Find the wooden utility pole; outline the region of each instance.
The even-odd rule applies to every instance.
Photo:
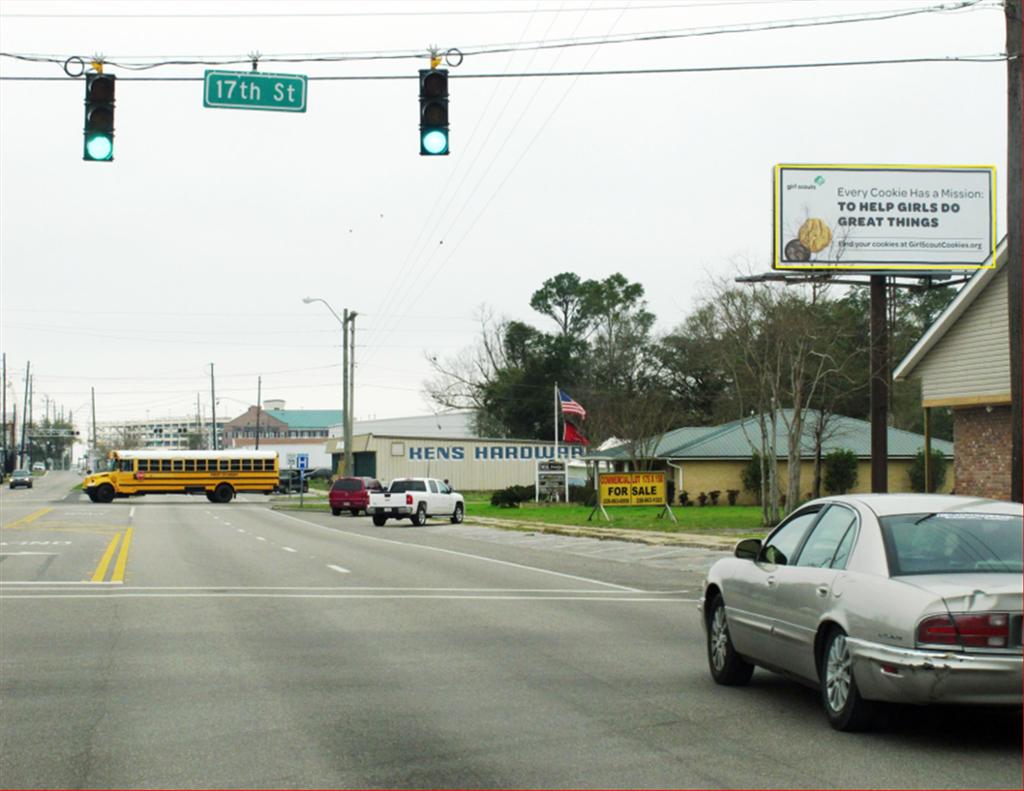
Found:
[[[871,493],[884,493],[888,492],[888,448],[887,444],[889,391],[890,387],[889,342],[887,320],[887,279],[885,275],[872,274],[870,278],[870,413],[871,435]]]
[[[1024,263],[1024,201],[1022,195],[1024,176],[1022,172],[1022,148],[1024,144],[1024,125],[1022,119],[1024,80],[1022,73],[1022,35],[1024,31],[1024,0],[1005,0],[1008,104],[1007,131],[1008,200],[1007,251],[1011,410],[1011,500],[1024,503],[1024,467],[1022,463],[1022,436],[1024,429],[1022,418],[1022,333],[1022,286]]]
[[[218,450],[218,444],[216,420],[216,410],[215,406],[216,402],[215,394],[214,371],[214,364],[210,363],[211,387],[211,394],[212,426],[211,430],[212,434],[212,450]]]

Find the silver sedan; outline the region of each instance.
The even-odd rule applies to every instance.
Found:
[[[740,540],[732,557],[717,561],[709,571],[699,609],[706,629],[709,669],[716,683],[735,686],[750,681],[755,665],[783,673],[820,688],[824,709],[833,728],[855,731],[869,726],[878,702],[1022,705],[1022,507],[1018,504],[955,496],[899,494],[838,496],[811,501],[794,512],[764,540]]]

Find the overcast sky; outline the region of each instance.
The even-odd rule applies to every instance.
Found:
[[[263,398],[284,398],[289,408],[341,407],[340,326],[322,304],[301,302],[308,295],[357,312],[356,419],[431,412],[421,384],[431,375],[426,356],[449,357],[477,340],[479,308],[553,329],[528,303],[532,292],[559,271],[600,279],[618,271],[643,285],[660,332],[676,327],[702,298],[708,278],[728,275],[740,264],[761,271],[771,267],[772,165],[782,162],[835,163],[985,164],[998,167],[998,235],[1005,229],[1006,67],[1004,62],[895,64],[833,68],[557,77],[552,72],[659,69],[998,55],[1004,51],[1004,17],[997,0],[982,0],[973,8],[835,25],[755,30],[771,23],[941,6],[939,0],[766,1],[644,0],[442,2],[57,2],[5,0],[0,7],[0,48],[5,53],[92,57],[133,65],[169,60],[224,60],[248,56],[410,55],[434,46],[466,53],[450,80],[451,156],[419,157],[416,71],[430,64],[422,57],[260,64],[260,71],[343,77],[399,76],[405,79],[311,80],[304,114],[203,108],[203,64],[137,70],[107,66],[118,75],[114,163],[82,162],[83,80],[0,81],[0,254],[2,258],[2,348],[8,359],[8,398],[22,399],[26,361],[32,361],[38,416],[45,397],[84,418],[92,386],[99,420],[195,414],[197,395],[209,415],[209,364],[215,363],[219,415],[234,416],[256,401],[257,375],[263,375]],[[61,65],[3,58],[0,76],[63,77]],[[535,44],[602,41],[602,45],[537,49]],[[674,37],[614,44],[657,31]],[[129,81],[134,77],[189,77],[182,81]],[[679,38],[683,31],[744,31]],[[548,76],[479,78],[527,72]]]

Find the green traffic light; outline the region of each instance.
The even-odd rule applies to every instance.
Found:
[[[445,130],[435,129],[424,131],[421,135],[421,153],[429,155],[440,155],[448,153],[448,135]]]
[[[87,159],[95,161],[107,161],[112,159],[113,147],[112,139],[109,135],[101,134],[98,134],[88,137],[85,144]]]

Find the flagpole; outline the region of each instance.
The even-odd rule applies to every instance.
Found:
[[[556,461],[558,458],[558,422],[559,400],[557,381],[554,386],[554,410],[554,457]]]

